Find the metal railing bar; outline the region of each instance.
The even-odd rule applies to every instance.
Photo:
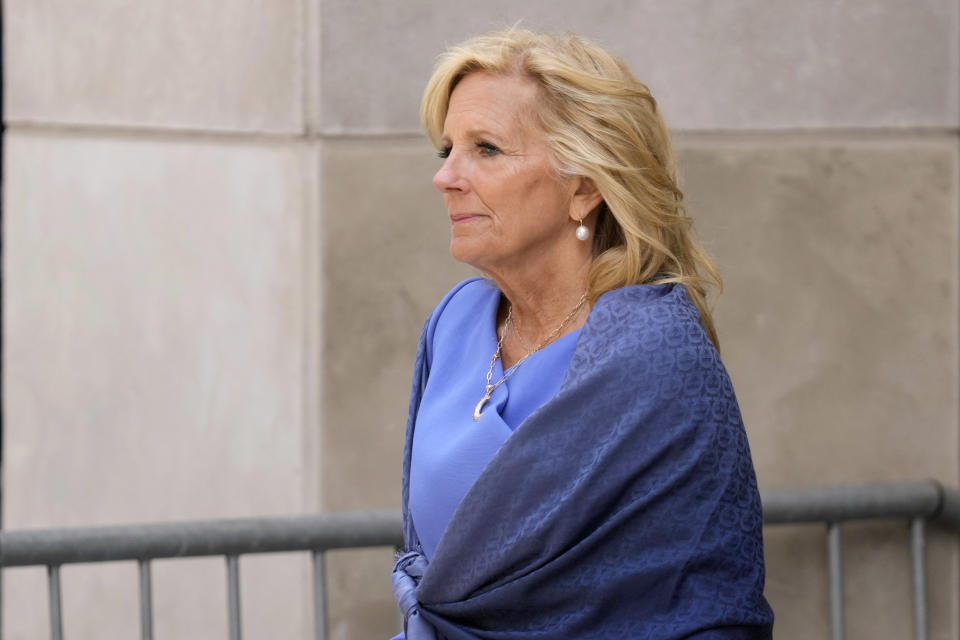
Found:
[[[74,528],[0,531],[0,567],[59,565],[70,563],[208,556],[284,551],[323,550],[354,547],[397,546],[403,542],[400,511],[383,510],[272,518],[259,518]],[[945,488],[936,481],[905,484],[881,484],[847,487],[761,491],[764,508],[764,522],[769,525],[806,522],[839,522],[847,520],[877,518],[928,518],[960,531],[960,490]]]
[[[402,536],[399,511],[384,510],[273,518],[262,518],[51,529],[0,531],[0,539],[4,552],[0,558],[0,566],[28,566],[116,560],[128,560],[355,547],[398,545]],[[943,488],[937,481],[911,484],[776,490],[762,492],[765,524],[839,521],[856,519],[929,517],[960,530],[960,490]]]
[[[938,481],[915,483],[893,484],[877,484],[856,486],[771,490],[761,492],[765,524],[781,524],[807,522],[833,522],[879,518],[910,519],[917,517],[943,518],[950,526],[960,527],[960,493],[953,489],[945,489]]]
[[[328,630],[327,615],[326,570],[325,555],[323,551],[312,551],[313,569],[314,622],[316,640],[326,640]]]
[[[151,565],[149,560],[138,560],[139,581],[140,618],[141,630],[141,640],[152,640],[153,636],[152,593],[152,588]]]
[[[236,555],[229,555],[226,557],[228,590],[227,589],[228,601],[228,614],[229,636],[229,640],[241,640],[242,636],[241,625],[240,593],[239,572],[239,557]]]
[[[843,565],[842,556],[842,533],[841,524],[837,522],[829,522],[827,532],[830,597],[830,616],[831,636],[832,640],[845,640],[844,611]]]
[[[929,635],[927,610],[926,573],[926,548],[925,523],[922,518],[916,518],[911,521],[911,542],[914,596],[915,636],[917,640],[929,640]]]
[[[328,634],[325,565],[325,552],[330,549],[401,546],[402,542],[401,514],[397,509],[298,516],[31,530],[0,530],[0,567],[47,566],[52,640],[63,640],[60,566],[68,563],[137,560],[140,571],[141,638],[152,640],[153,632],[150,559],[200,556],[224,556],[227,562],[230,639],[241,640],[239,556],[248,553],[312,551],[315,622],[315,638],[325,640]],[[844,638],[842,524],[847,521],[882,518],[910,520],[916,638],[929,640],[926,576],[926,527],[929,520],[960,533],[960,490],[945,487],[935,480],[926,482],[761,491],[764,525],[823,522],[827,524],[831,626],[833,640]]]
[[[60,567],[57,565],[48,565],[49,606],[51,631],[51,640],[62,640],[63,636],[62,613],[62,601],[60,575]]]
[[[5,567],[72,563],[220,555],[398,545],[402,539],[400,511],[391,510],[282,517],[123,525],[96,527],[0,531],[0,543],[3,549],[0,565]]]
[[[960,531],[960,491],[950,488],[944,487],[938,483],[936,483],[942,493],[942,502],[940,510],[932,518],[956,530]]]

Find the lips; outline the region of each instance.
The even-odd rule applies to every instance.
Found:
[[[476,220],[482,217],[482,214],[464,213],[456,213],[449,216],[453,224],[464,223]]]

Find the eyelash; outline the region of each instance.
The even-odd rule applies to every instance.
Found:
[[[482,151],[482,155],[487,156],[495,155],[501,152],[495,145],[487,142],[477,142],[476,147]]]
[[[481,151],[481,155],[488,157],[499,154],[501,149],[490,143],[481,141],[475,143],[475,147]],[[439,158],[444,159],[448,158],[452,149],[452,145],[447,145],[440,150],[437,154]]]

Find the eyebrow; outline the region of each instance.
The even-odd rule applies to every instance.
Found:
[[[478,129],[476,130],[471,130],[467,131],[467,135],[471,137],[501,137],[502,134],[498,134],[485,129]]]
[[[465,132],[466,136],[472,138],[481,138],[485,137],[502,138],[504,134],[498,134],[485,129],[472,129]],[[442,135],[442,139],[449,140],[449,136],[445,131]]]

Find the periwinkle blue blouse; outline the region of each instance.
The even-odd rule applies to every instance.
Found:
[[[427,356],[430,362],[430,372],[416,420],[411,460],[409,506],[415,527],[428,560],[432,558],[447,526],[457,508],[480,474],[514,430],[558,391],[569,367],[580,330],[569,333],[528,357],[512,375],[494,391],[478,422],[473,419],[474,408],[484,394],[490,362],[497,347],[497,316],[501,291],[489,280],[477,278],[462,282],[448,294],[435,311],[427,328]],[[494,365],[491,384],[495,384],[504,375],[500,359]]]

